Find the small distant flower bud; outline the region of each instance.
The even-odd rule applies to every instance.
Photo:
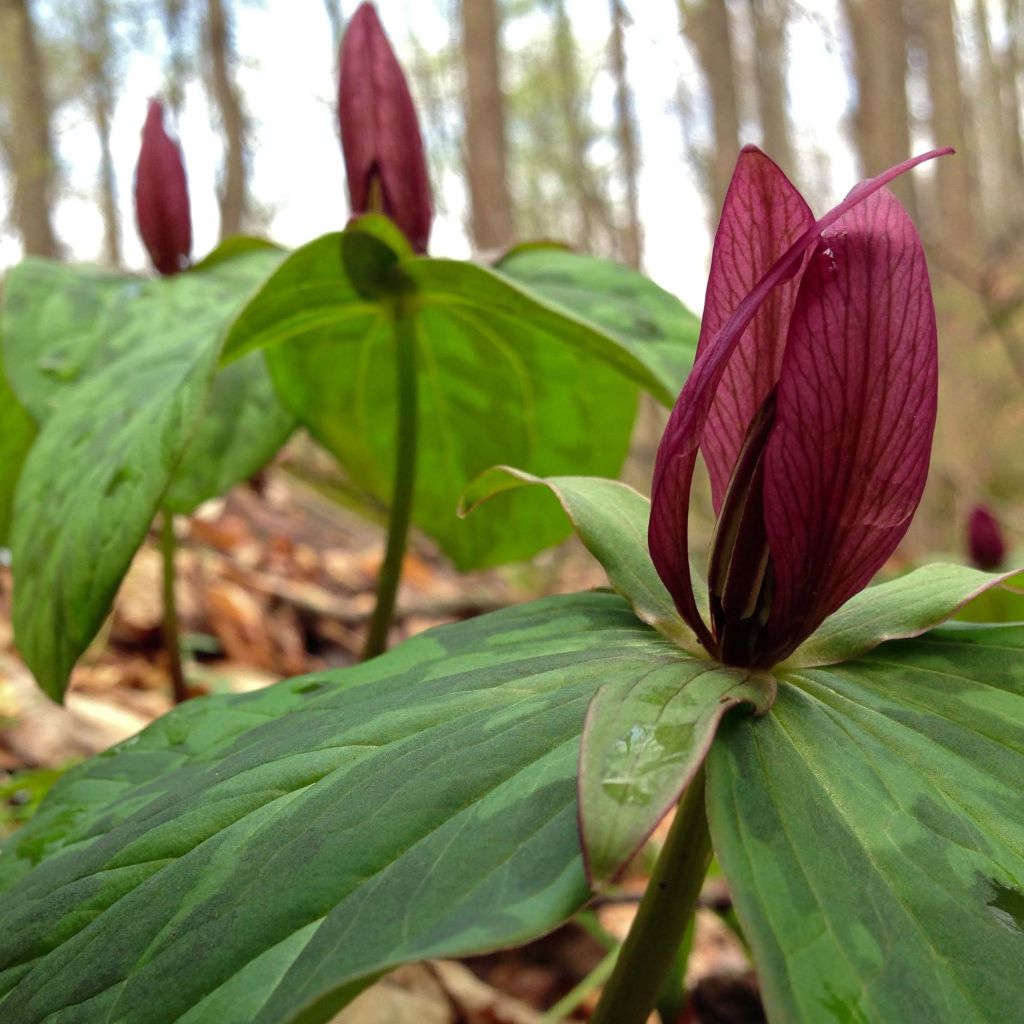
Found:
[[[968,546],[970,559],[979,569],[992,570],[999,568],[1006,554],[1006,549],[999,523],[992,511],[983,505],[977,505],[971,512],[968,523]]]
[[[142,134],[142,141],[135,175],[135,205],[139,231],[154,266],[159,273],[166,276],[174,274],[188,266],[192,240],[188,188],[180,147],[167,134],[163,125],[163,106],[158,100],[151,100]]]
[[[423,143],[412,98],[403,72],[388,41],[372,3],[363,3],[351,18],[341,46],[338,112],[352,214],[374,212],[386,214],[399,226],[417,252],[426,252],[432,219],[430,188]]]

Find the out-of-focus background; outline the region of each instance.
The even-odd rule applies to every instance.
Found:
[[[1011,0],[379,0],[377,8],[411,80],[428,146],[437,212],[430,250],[439,256],[490,256],[523,239],[550,238],[639,267],[700,313],[714,222],[740,145],[761,144],[822,212],[861,178],[935,145],[953,145],[959,152],[900,179],[894,188],[911,210],[926,241],[940,321],[941,406],[931,475],[922,507],[893,567],[934,558],[964,559],[965,518],[977,501],[995,508],[1012,549],[1024,541],[1024,146],[1021,123],[1024,59],[1024,2]],[[27,253],[146,270],[131,203],[133,172],[148,97],[162,96],[183,147],[190,185],[196,257],[237,232],[263,234],[291,247],[344,224],[348,214],[335,108],[338,43],[356,0],[0,0],[0,273]],[[240,689],[354,658],[383,546],[380,531],[329,500],[341,486],[329,461],[301,437],[257,480],[180,525],[180,597],[196,691]],[[79,666],[66,710],[38,694],[13,651],[9,626],[10,578],[0,583],[0,771],[19,772],[0,794],[10,828],[51,781],[50,771],[129,734],[168,707],[166,666],[160,645],[159,556],[150,544],[137,557],[107,628]],[[526,566],[459,578],[422,539],[408,558],[396,636],[546,592],[599,585],[603,575],[571,544]],[[644,490],[665,412],[645,405],[626,478]]]
[[[957,550],[965,508],[978,498],[996,503],[1010,531],[1020,519],[1024,465],[1017,448],[1024,424],[1024,342],[1017,314],[1024,295],[1024,152],[1021,129],[1023,4],[1017,0],[380,0],[377,8],[410,75],[428,145],[438,211],[431,251],[456,257],[498,251],[518,240],[548,236],[640,267],[699,313],[714,221],[738,148],[747,141],[761,144],[821,211],[858,180],[931,145],[954,145],[959,153],[907,176],[895,185],[926,237],[942,325],[943,399],[934,466],[926,502],[909,542],[916,552]],[[146,266],[130,206],[133,171],[147,97],[163,95],[184,149],[190,181],[197,255],[239,230],[266,235],[292,246],[345,223],[347,208],[335,112],[336,48],[353,0],[0,0],[0,169],[3,191],[0,269],[27,252],[141,268]]]

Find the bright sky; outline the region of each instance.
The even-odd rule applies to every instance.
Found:
[[[253,143],[253,193],[272,213],[269,236],[291,247],[345,224],[347,212],[343,166],[337,140],[334,107],[334,54],[322,0],[265,0],[262,5],[238,4],[237,45],[246,62],[238,73],[242,91],[257,128]],[[700,187],[684,157],[682,129],[673,101],[678,80],[699,94],[699,77],[679,37],[676,0],[634,0],[629,5],[634,21],[627,34],[627,56],[641,138],[641,207],[647,273],[699,311],[710,248]],[[813,203],[836,199],[855,182],[855,168],[842,123],[850,101],[849,79],[832,30],[838,19],[835,0],[803,3],[804,14],[791,24],[789,86],[798,146],[807,159],[804,181],[814,186]],[[103,230],[93,193],[98,155],[93,129],[79,109],[69,105],[57,124],[68,189],[55,214],[57,231],[78,261],[99,258]],[[161,89],[162,71],[157,55],[132,57],[114,122],[112,142],[116,164],[126,260],[132,268],[145,268],[146,262],[135,228],[130,189],[147,99]],[[207,98],[198,83],[190,88],[179,129],[190,183],[196,257],[214,246],[218,219],[214,189],[223,147],[210,122]],[[440,11],[454,6],[437,0],[378,0],[378,10],[401,56],[412,32],[428,50],[442,46],[450,27]],[[443,188],[449,213],[436,221],[431,243],[434,254],[462,257],[470,253],[463,227],[465,196],[455,176],[434,186]],[[607,5],[591,0],[569,0],[572,21],[584,52],[598,53],[607,42]],[[16,238],[4,233],[0,238],[0,269],[21,256]],[[604,81],[594,97],[595,110],[602,119],[611,106],[610,84]],[[830,153],[830,167],[815,164],[814,150]]]

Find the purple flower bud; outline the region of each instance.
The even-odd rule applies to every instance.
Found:
[[[154,266],[160,274],[168,276],[176,273],[188,266],[192,240],[188,188],[180,147],[167,134],[163,126],[163,106],[158,100],[152,99],[149,104],[135,176],[135,205],[139,231]]]
[[[817,221],[798,191],[766,155],[746,146],[737,163],[716,236],[696,360],[662,437],[654,473],[649,538],[651,558],[683,617],[712,656],[731,665],[769,666],[783,660],[832,613],[867,584],[902,539],[920,499],[927,474],[936,411],[936,326],[922,244],[907,214],[883,185],[922,161],[951,151],[938,150],[905,162],[855,187],[839,205]],[[694,594],[687,548],[690,489],[698,450],[707,463],[718,520],[709,562],[710,623],[704,621]]]
[[[994,570],[1000,567],[1006,554],[1006,548],[998,520],[990,509],[982,505],[978,505],[973,508],[968,521],[968,547],[971,560],[981,570]]]
[[[417,253],[426,252],[432,219],[430,188],[422,139],[412,98],[404,75],[371,3],[362,3],[350,20],[341,46],[338,112],[352,214],[376,212],[389,216],[404,233]]]

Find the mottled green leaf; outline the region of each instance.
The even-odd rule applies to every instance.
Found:
[[[8,545],[14,493],[26,457],[36,435],[34,423],[11,389],[2,367],[0,367],[0,546]]]
[[[526,486],[539,485],[549,488],[561,504],[583,543],[607,572],[612,587],[629,602],[638,617],[654,627],[679,647],[701,657],[706,656],[691,630],[683,621],[651,561],[647,547],[647,527],[650,511],[649,500],[627,485],[616,481],[590,477],[554,477],[543,479],[510,467],[498,466],[487,471],[471,483],[460,500],[460,515],[468,515],[481,503],[497,495]]]
[[[67,264],[30,257],[10,270],[4,284],[2,321],[4,367],[13,391],[38,425],[43,423],[58,405],[60,396],[90,375],[105,368],[139,344],[139,333],[126,328],[125,313],[143,296],[161,283],[96,267]]]
[[[225,437],[219,466],[199,466],[195,483],[181,461],[203,418],[218,357],[220,330],[255,282],[278,257],[274,252],[257,251],[162,281],[138,282],[140,294],[110,306],[106,313],[107,351],[118,354],[105,367],[79,371],[74,385],[50,392],[54,400],[24,466],[15,500],[12,545],[16,585],[13,615],[17,646],[42,687],[56,700],[62,696],[71,668],[98,630],[115,592],[175,473],[183,473],[181,492],[196,498],[213,483],[226,483],[238,469],[251,470],[254,440]],[[213,436],[223,429],[214,417],[208,429]]]
[[[927,565],[894,580],[865,589],[852,598],[820,626],[818,630],[791,655],[784,667],[809,667],[843,662],[867,652],[887,640],[914,637],[951,618],[958,609],[980,595],[1008,580],[1014,573],[989,573],[963,565],[937,563]]]
[[[732,718],[722,725],[708,761],[707,800],[714,848],[728,878],[744,931],[753,949],[771,1021],[934,1022],[993,1024],[1020,1017],[1024,936],[1024,628],[948,625],[914,640],[888,642],[853,663],[793,671],[784,678],[771,713],[760,719]]]
[[[226,359],[262,347],[282,400],[336,458],[353,483],[382,502],[390,500],[396,442],[396,379],[391,304],[400,291],[404,315],[414,320],[419,388],[419,460],[413,518],[462,569],[521,559],[565,537],[564,520],[539,492],[521,491],[502,496],[494,508],[463,522],[454,515],[460,493],[475,476],[498,462],[513,462],[531,472],[548,475],[570,471],[615,476],[624,460],[634,416],[637,384],[671,397],[645,365],[620,342],[530,296],[500,276],[477,265],[445,260],[394,257],[378,265],[372,258],[386,240],[375,234],[375,249],[357,229],[320,238],[290,255],[234,324],[227,340]]]
[[[700,328],[700,320],[675,297],[635,270],[608,260],[578,254],[561,247],[534,247],[516,248],[498,263],[497,270],[534,293],[597,325],[617,338],[651,369],[673,397],[679,392],[692,365]]]
[[[591,883],[598,889],[618,876],[680,796],[701,765],[725,713],[743,703],[763,714],[774,700],[775,680],[769,673],[729,668],[706,659],[681,660],[672,656],[637,679],[611,681],[602,686],[589,707],[584,730],[579,773],[580,820],[586,866]]]
[[[190,701],[135,738],[68,773],[0,857],[0,1018],[7,1024],[115,1020],[122,1024],[269,1024],[325,1021],[372,978],[403,961],[479,952],[525,941],[558,925],[588,898],[576,827],[576,764],[584,711],[597,686],[612,680],[637,680],[674,652],[615,595],[598,593],[552,598],[429,632],[362,666],[281,683],[261,693]]]
[[[239,482],[253,476],[273,457],[294,430],[296,420],[281,404],[269,375],[262,353],[256,352],[219,370],[214,378],[201,420],[189,444],[182,462],[176,470],[163,504],[173,512],[187,514],[208,499],[224,494]]]

